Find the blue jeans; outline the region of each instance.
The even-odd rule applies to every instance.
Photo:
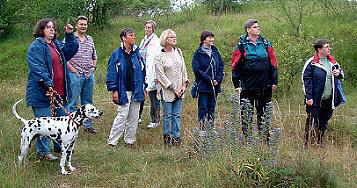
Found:
[[[181,119],[182,99],[176,99],[175,101],[171,102],[164,102],[164,111],[163,130],[163,135],[169,135],[173,138],[179,138],[180,136]]]
[[[216,103],[216,99],[213,93],[199,93],[198,102],[198,117],[199,121],[210,120],[214,120],[214,116]]]
[[[70,90],[69,95],[69,100],[67,108],[68,108],[69,112],[71,112],[76,111],[78,103],[79,104],[80,102],[80,105],[91,104],[93,103],[93,93],[95,80],[94,77],[94,73],[90,73],[90,77],[86,78],[85,74],[78,75],[77,73],[69,72],[70,85],[69,86]],[[86,119],[83,123],[84,127],[87,128],[91,128],[92,126],[92,122],[90,119]]]
[[[50,142],[49,144],[50,139],[48,137],[42,136],[44,137],[39,137],[37,138],[36,147],[36,151],[40,156],[44,156],[50,153]],[[51,117],[51,112],[50,107],[32,107],[32,109],[36,118],[39,117]],[[59,143],[53,142],[54,147],[55,151],[61,151],[61,147]],[[57,116],[64,116],[65,114],[65,113],[63,109],[58,109],[57,111],[56,109]]]

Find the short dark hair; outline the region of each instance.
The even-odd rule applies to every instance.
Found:
[[[56,24],[54,20],[50,18],[45,18],[40,20],[39,20],[35,26],[33,32],[33,36],[36,38],[40,37],[44,37],[44,30],[49,22],[52,22],[54,26],[55,30],[55,33],[54,38],[56,38]]]
[[[214,37],[214,34],[212,32],[208,31],[203,31],[201,34],[200,39],[201,43],[208,37]]]
[[[76,19],[76,23],[78,23],[79,20],[86,20],[88,23],[88,18],[86,16],[80,15],[82,16],[78,16]]]
[[[128,36],[126,35],[130,33],[135,33],[133,29],[129,28],[126,28],[122,30],[120,34],[120,38],[122,42],[123,41],[123,37],[124,37]]]
[[[325,39],[318,39],[314,42],[313,46],[316,52],[318,52],[318,49],[323,48],[325,44],[329,44],[330,42],[329,40]]]
[[[244,25],[244,30],[246,33],[248,28],[249,28],[256,23],[258,23],[258,20],[254,19],[248,19]]]

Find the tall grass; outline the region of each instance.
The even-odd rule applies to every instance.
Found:
[[[124,147],[122,142],[114,149],[106,146],[106,141],[117,108],[111,104],[111,97],[104,86],[107,61],[112,51],[119,46],[119,33],[123,27],[133,27],[137,32],[137,40],[143,36],[143,18],[120,17],[111,19],[111,24],[101,30],[92,29],[90,34],[94,36],[99,58],[99,66],[96,76],[95,100],[96,106],[104,111],[105,116],[94,124],[100,130],[94,137],[81,130],[76,146],[72,162],[79,169],[70,176],[60,176],[58,162],[38,161],[33,146],[25,166],[19,167],[16,160],[19,153],[20,133],[21,124],[11,113],[11,105],[18,99],[24,96],[27,68],[25,60],[26,50],[32,39],[29,32],[0,41],[0,80],[0,187],[357,187],[357,143],[356,112],[357,90],[348,86],[346,91],[348,103],[335,111],[326,136],[326,149],[313,146],[308,149],[303,149],[303,134],[305,115],[299,72],[290,76],[292,81],[284,80],[274,98],[273,128],[281,128],[281,139],[277,146],[277,154],[273,156],[267,147],[252,147],[242,146],[237,142],[235,146],[222,146],[208,157],[196,152],[193,146],[192,128],[197,127],[197,102],[188,96],[184,100],[182,121],[183,145],[179,147],[164,147],[162,137],[161,127],[156,129],[145,129],[149,122],[148,105],[144,109],[144,123],[139,126],[137,137],[137,147],[133,149]],[[351,51],[352,36],[345,36],[346,28],[356,32],[349,22],[330,21],[329,27],[324,22],[331,17],[312,17],[306,20],[304,39],[292,38],[286,30],[286,23],[278,18],[280,14],[271,4],[257,4],[242,8],[243,12],[218,16],[207,15],[204,10],[198,9],[188,16],[184,14],[157,18],[159,25],[158,33],[169,27],[177,32],[179,47],[183,50],[191,81],[193,77],[190,64],[192,52],[198,47],[200,31],[207,29],[215,33],[216,43],[226,64],[225,68],[226,76],[223,85],[223,92],[218,96],[217,117],[217,127],[224,128],[231,119],[233,87],[230,80],[230,69],[229,65],[230,55],[242,31],[242,26],[245,20],[252,17],[259,19],[263,28],[263,34],[274,43],[281,65],[281,74],[286,73],[291,65],[301,69],[306,58],[313,53],[310,44],[316,37],[325,36],[332,38],[337,58],[344,67],[348,67]],[[18,112],[28,119],[33,117],[31,109],[22,104],[18,106]],[[240,132],[239,124],[230,124]],[[295,65],[285,63],[296,61]],[[290,90],[285,89],[289,86]]]

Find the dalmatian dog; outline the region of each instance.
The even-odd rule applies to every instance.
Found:
[[[76,139],[78,137],[79,129],[85,119],[97,119],[104,113],[97,109],[91,104],[87,104],[80,107],[77,111],[73,112],[66,116],[58,117],[44,117],[36,118],[31,120],[27,120],[19,116],[16,110],[16,105],[24,99],[22,99],[13,104],[12,111],[16,118],[22,121],[24,125],[21,131],[21,145],[20,147],[21,153],[18,157],[19,163],[21,165],[29,150],[31,142],[35,137],[40,136],[46,136],[53,140],[61,145],[61,152],[60,167],[62,175],[67,175],[76,170],[76,168],[72,166],[71,161],[72,154]],[[72,172],[68,172],[65,168],[66,161],[67,162],[68,169]]]

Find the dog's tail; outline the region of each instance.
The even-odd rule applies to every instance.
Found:
[[[16,111],[16,105],[22,101],[24,100],[22,99],[18,100],[12,107],[12,112],[16,118],[20,120],[25,123],[27,120],[21,117],[20,116]]]

